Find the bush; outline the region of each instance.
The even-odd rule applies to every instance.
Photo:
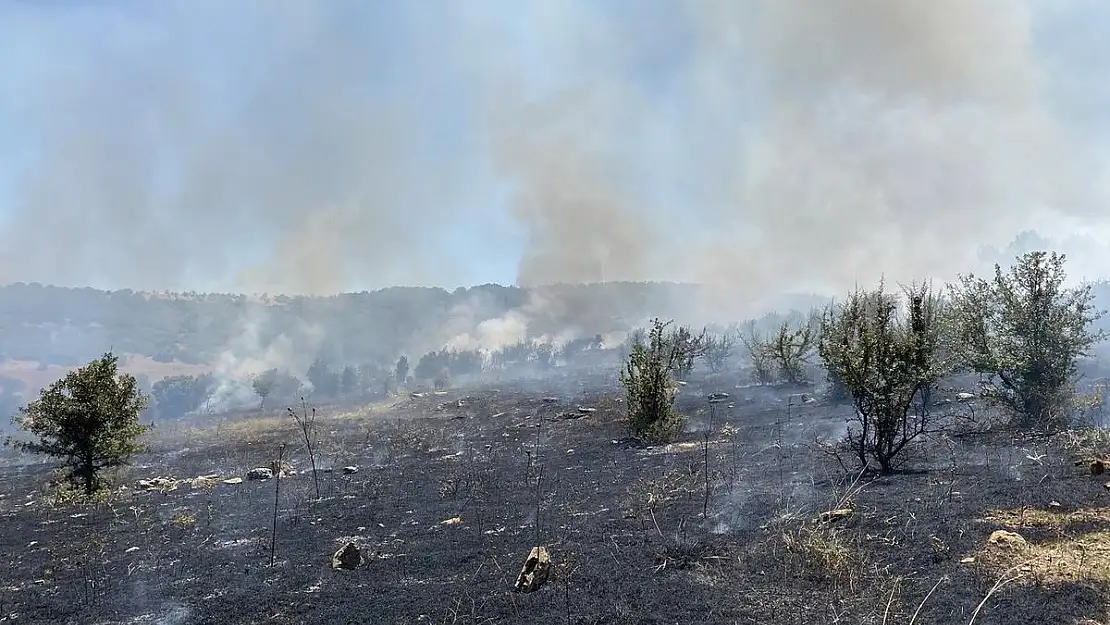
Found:
[[[983,376],[981,394],[1014,416],[1019,427],[1057,428],[1067,425],[1078,409],[1075,385],[1079,377],[1078,359],[1089,354],[1091,346],[1105,338],[1103,331],[1092,331],[1092,324],[1104,314],[1094,308],[1091,287],[1063,288],[1065,255],[1031,252],[1017,258],[1017,263],[1006,273],[996,264],[994,278],[989,280],[967,276],[951,287],[951,320],[956,332],[954,347],[964,367]]]
[[[883,474],[893,471],[900,456],[910,443],[931,430],[933,423],[927,402],[921,400],[927,392],[950,368],[940,355],[943,341],[942,300],[926,286],[904,288],[904,303],[881,286],[870,292],[856,290],[837,308],[829,307],[823,316],[819,354],[832,380],[841,385],[851,394],[856,410],[854,425],[849,427],[845,441],[863,467],[875,461]]]
[[[685,429],[686,418],[674,410],[676,387],[673,377],[676,370],[683,363],[686,352],[684,346],[666,334],[666,328],[671,322],[664,323],[655,318],[652,323],[652,329],[646,334],[646,342],[640,341],[633,343],[620,378],[621,384],[626,388],[628,419],[631,433],[635,437],[654,442],[662,442],[672,439]]]

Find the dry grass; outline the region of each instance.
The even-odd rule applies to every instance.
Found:
[[[1026,540],[1025,544],[985,545],[974,557],[976,563],[991,571],[998,572],[1013,568],[1030,583],[1091,582],[1110,583],[1110,508],[1093,508],[1068,511],[1021,508],[991,511],[981,521],[1017,532]]]

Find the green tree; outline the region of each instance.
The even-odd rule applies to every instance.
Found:
[[[201,408],[215,384],[214,378],[209,373],[198,376],[185,375],[171,376],[162,379],[152,385],[151,394],[159,417],[165,419],[178,419]]]
[[[1058,427],[1066,424],[1076,408],[1075,385],[1079,377],[1078,360],[1089,354],[1091,346],[1105,338],[1103,331],[1095,331],[1091,325],[1104,315],[1095,308],[1090,286],[1066,289],[1065,255],[1036,251],[1016,257],[1017,263],[1006,272],[996,264],[993,278],[989,280],[969,275],[950,287],[952,322],[956,330],[953,346],[963,366],[983,376],[981,394],[1012,414],[1020,427]]]
[[[873,459],[884,474],[893,471],[903,451],[918,438],[932,430],[934,422],[926,401],[921,400],[928,389],[951,370],[950,363],[943,358],[944,331],[942,299],[927,286],[905,288],[903,299],[885,291],[882,285],[874,291],[855,290],[839,307],[829,306],[823,316],[818,352],[831,379],[844,386],[853,399],[856,415],[848,429],[845,441],[862,466],[868,466]]]
[[[256,375],[251,380],[252,387],[255,393],[260,399],[259,411],[263,409],[266,399],[274,390],[278,382],[278,370],[273,368]]]
[[[321,397],[328,398],[334,397],[338,394],[339,388],[339,373],[331,369],[327,362],[320,358],[316,358],[306,373],[306,377],[313,387],[315,394]]]
[[[144,450],[137,439],[152,427],[141,423],[139,418],[149,399],[139,390],[134,376],[118,372],[118,357],[110,352],[84,366],[76,369],[40,392],[40,398],[23,407],[13,421],[23,430],[37,438],[31,441],[10,441],[13,445],[26,452],[61,458],[68,468],[70,480],[83,485],[86,494],[93,495],[101,484],[101,472],[107,468],[125,465],[133,455]]]
[[[674,381],[674,374],[684,361],[685,354],[683,346],[665,333],[669,323],[654,319],[645,341],[637,341],[631,344],[628,357],[619,379],[626,390],[629,428],[633,436],[653,441],[666,441],[679,434],[685,428],[686,420],[674,407],[676,388]]]

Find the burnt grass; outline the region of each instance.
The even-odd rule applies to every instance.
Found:
[[[934,436],[915,450],[911,470],[878,479],[847,470],[814,443],[841,433],[849,408],[820,401],[805,404],[785,391],[737,386],[727,378],[691,381],[680,394],[680,409],[692,419],[685,437],[672,445],[647,447],[628,442],[614,373],[576,379],[479,386],[363,407],[322,407],[319,420],[319,499],[296,425],[279,410],[231,415],[159,428],[150,453],[117,478],[130,488],[99,504],[62,504],[49,499],[50,465],[9,463],[0,472],[0,622],[25,623],[783,623],[966,623],[1011,562],[986,543],[992,530],[1008,528],[1044,544],[1110,527],[1009,527],[999,520],[999,510],[1074,512],[1106,505],[1105,482],[1048,440]],[[1017,569],[1018,579],[992,593],[975,620],[979,624],[1106,622],[1108,591],[1104,577],[1079,571],[1053,574]],[[226,479],[271,462],[282,442],[297,474],[280,480],[274,566],[269,566],[276,481],[189,485],[158,491],[135,489],[135,480],[163,476],[182,480],[212,473]],[[512,586],[532,545],[548,546],[554,563],[550,581],[535,593],[515,593]],[[331,555],[349,539],[361,547],[364,563],[356,570],[332,570]],[[708,405],[704,397],[715,390],[729,392],[731,404]],[[841,508],[852,512],[834,521],[819,521],[821,513]],[[707,432],[709,479],[708,518],[704,518]]]

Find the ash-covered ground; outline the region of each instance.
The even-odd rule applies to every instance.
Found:
[[[0,623],[569,623],[748,623],[755,624],[874,623],[1087,623],[1108,621],[1110,528],[1105,475],[1093,475],[1085,456],[1099,453],[1104,440],[1074,434],[1024,441],[952,430],[916,448],[911,470],[876,480],[843,468],[821,444],[842,434],[851,408],[797,392],[736,384],[738,376],[696,377],[680,390],[679,408],[692,419],[682,441],[648,448],[628,443],[615,369],[526,382],[505,382],[399,398],[370,406],[318,406],[317,481],[299,430],[283,409],[212,417],[157,430],[151,451],[117,479],[128,488],[98,505],[64,505],[51,498],[49,465],[12,463],[0,469]],[[514,585],[532,546],[546,546],[552,558],[551,578],[534,593],[514,592]],[[295,473],[277,480],[231,482],[273,462],[282,443]],[[353,570],[332,568],[332,554],[349,541],[359,548],[363,562]],[[974,401],[941,404],[960,414],[974,412]],[[709,405],[707,395],[728,392],[728,401]]]

